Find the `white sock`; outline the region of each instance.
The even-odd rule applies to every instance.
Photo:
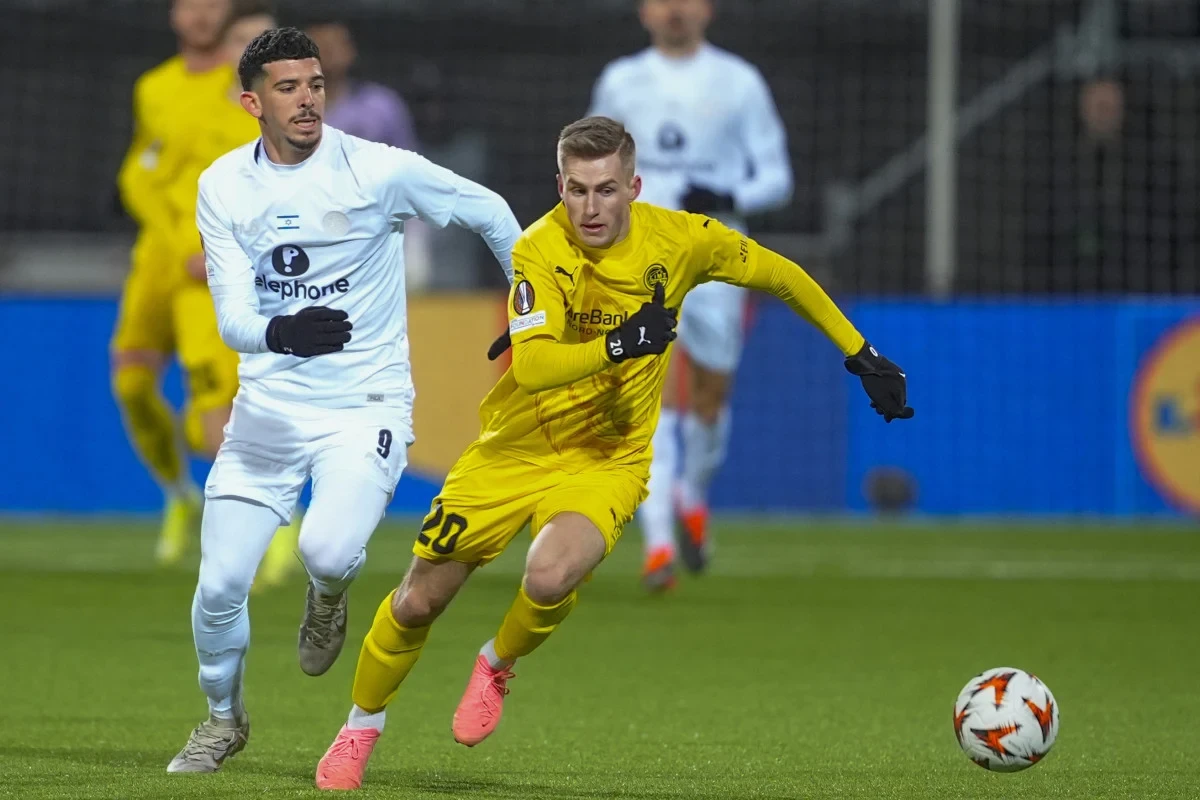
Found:
[[[205,505],[202,522],[201,539],[202,560],[192,606],[192,629],[199,667],[199,684],[207,697],[211,715],[231,720],[242,705],[242,682],[245,655],[249,646],[250,628],[247,601],[254,574],[280,521],[274,512],[262,506],[234,499],[216,498]]]
[[[683,446],[683,474],[680,486],[684,507],[707,506],[708,490],[715,475],[724,460],[730,431],[730,408],[723,407],[714,424],[707,424],[692,412],[687,413],[682,422]]]
[[[218,700],[209,699],[209,710],[212,717],[227,721],[234,721],[237,716],[244,716],[245,712],[243,701],[245,662],[244,656],[239,660],[232,684],[231,695],[223,697]]]
[[[648,495],[639,508],[637,514],[644,541],[644,549],[648,553],[661,548],[675,549],[673,500],[672,495],[678,463],[678,450],[676,431],[679,416],[676,410],[663,407],[652,441],[653,453],[648,484]]]
[[[372,729],[382,732],[384,728],[386,715],[386,709],[374,713],[370,713],[365,711],[356,705],[353,705],[347,723],[347,727],[352,730],[368,730]]]
[[[500,659],[495,650],[494,643],[494,639],[489,639],[483,646],[480,651],[491,667],[496,670],[504,669],[511,666],[513,662]]]
[[[210,715],[223,719],[233,719],[234,713],[235,695],[240,697],[244,658],[249,642],[249,619],[245,603],[234,609],[218,614],[207,613],[201,608],[200,589],[196,590],[192,609],[194,638],[200,667],[199,683],[209,701]]]

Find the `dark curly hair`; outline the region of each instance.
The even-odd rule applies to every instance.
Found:
[[[239,62],[238,71],[243,90],[250,91],[254,81],[262,75],[265,65],[280,61],[320,58],[319,49],[307,34],[293,27],[283,27],[266,31],[257,37],[248,45]]]

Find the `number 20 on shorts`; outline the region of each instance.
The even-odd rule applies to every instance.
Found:
[[[454,551],[461,533],[466,530],[468,524],[466,519],[460,515],[454,513],[446,514],[440,502],[434,510],[426,519],[418,536],[419,543],[428,547],[440,555],[450,555]]]

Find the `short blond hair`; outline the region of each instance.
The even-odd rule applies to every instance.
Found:
[[[600,159],[617,153],[627,173],[633,175],[636,163],[636,146],[633,138],[621,123],[608,117],[594,116],[581,119],[566,126],[561,132],[558,140],[557,157],[560,173],[567,158],[578,158],[588,160]]]

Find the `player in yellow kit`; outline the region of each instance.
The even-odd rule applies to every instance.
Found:
[[[514,281],[509,304],[512,365],[481,405],[482,433],[452,469],[414,545],[415,557],[400,587],[382,601],[362,647],[355,675],[351,716],[317,767],[316,786],[328,789],[359,788],[371,752],[384,726],[385,710],[420,654],[432,624],[475,569],[497,557],[527,522],[534,534],[521,586],[495,637],[483,646],[453,720],[454,739],[472,747],[491,734],[498,724],[514,661],[533,652],[572,611],[579,587],[612,549],[646,492],[652,438],[657,422],[677,310],[692,287],[712,279],[773,293],[824,332],[846,357],[846,368],[861,377],[873,404],[886,420],[911,417],[904,373],[872,349],[831,300],[800,267],[711,218],[634,203],[640,190],[633,141],[619,122],[595,116],[569,125],[560,136],[558,151],[560,205],[529,228],[513,250]]]
[[[223,28],[222,41],[227,68],[227,82],[218,94],[196,98],[191,134],[186,145],[172,151],[180,161],[167,193],[167,201],[175,227],[170,238],[175,251],[173,258],[183,265],[183,274],[171,299],[171,313],[177,356],[187,378],[188,401],[184,419],[185,439],[194,453],[215,459],[238,387],[238,354],[225,345],[219,334],[215,309],[206,281],[203,249],[195,221],[199,176],[220,156],[259,137],[258,121],[246,114],[240,103],[241,88],[236,66],[249,41],[277,24],[269,0],[235,0]],[[282,582],[298,563],[294,555],[299,533],[299,518],[277,532],[264,559],[254,586],[259,589]]]
[[[117,323],[111,343],[112,387],[134,449],[164,490],[166,505],[158,553],[160,560],[170,564],[181,557],[202,501],[188,474],[175,417],[161,393],[161,374],[176,344],[170,302],[184,274],[172,241],[176,225],[165,197],[182,164],[176,151],[187,143],[198,98],[214,97],[225,89],[229,75],[220,46],[220,31],[229,10],[229,0],[172,0],[171,25],[179,40],[179,53],[141,76],[134,87],[134,135],[117,180],[124,205],[140,227],[131,256],[131,269],[124,286]]]

